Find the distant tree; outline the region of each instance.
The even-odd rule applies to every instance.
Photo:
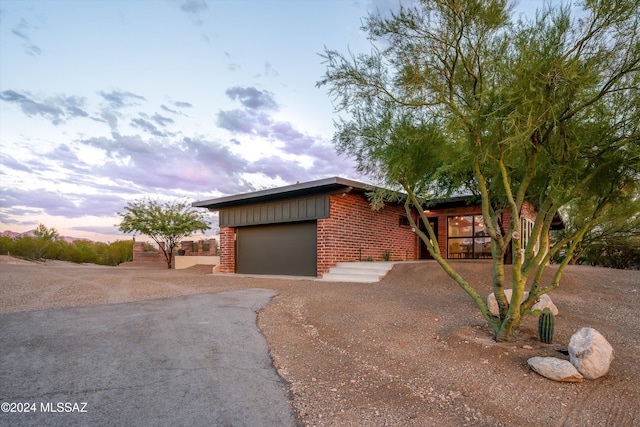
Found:
[[[40,259],[45,248],[43,246],[43,241],[34,237],[28,236],[23,236],[17,239],[16,239],[12,246],[10,251],[13,256],[21,258],[30,259]]]
[[[7,236],[0,236],[0,255],[11,255],[15,242],[15,239],[12,238]]]
[[[50,250],[53,245],[55,244],[59,237],[58,231],[54,228],[48,228],[43,224],[39,224],[34,231],[34,237],[36,245],[36,250],[32,257],[35,259],[39,259],[46,258],[45,253]]]
[[[117,214],[123,219],[118,228],[125,233],[138,233],[148,236],[156,242],[165,256],[168,268],[172,268],[172,254],[174,249],[182,239],[199,231],[203,232],[210,228],[205,213],[191,208],[190,204],[186,201],[178,202],[168,202],[162,203],[156,200],[144,199],[128,203],[123,212]]]
[[[356,158],[360,172],[371,175],[382,186],[404,193],[407,212],[415,208],[428,232],[423,233],[408,214],[413,227],[441,268],[472,298],[500,341],[515,340],[522,318],[541,296],[559,287],[561,275],[578,245],[611,205],[619,205],[640,178],[640,32],[637,0],[585,0],[577,6],[582,8],[579,19],[572,18],[569,6],[547,3],[532,20],[513,19],[513,3],[506,0],[422,0],[387,17],[368,15],[363,27],[374,44],[371,54],[345,55],[329,49],[324,54],[328,70],[318,85],[327,85],[342,114],[334,140],[340,152]],[[484,299],[439,252],[436,235],[424,213],[424,199],[455,193],[475,193],[481,202],[485,228],[490,237],[493,263],[493,288],[499,308],[499,317],[492,316]],[[535,249],[547,247],[550,228],[560,212],[572,202],[584,207],[583,222],[546,251]],[[525,204],[532,204],[539,213],[526,244],[522,238],[521,217]],[[567,248],[550,282],[542,283],[544,266],[563,248]],[[505,294],[505,254],[511,253],[512,298],[510,303]],[[374,198],[374,206],[398,195],[381,193]],[[502,212],[510,211],[508,226],[502,220]],[[529,296],[524,298],[528,281]]]
[[[124,262],[129,262],[133,260],[133,240],[119,240],[109,244],[107,253],[107,257],[104,261],[105,264],[110,265],[118,265]]]
[[[39,239],[51,241],[57,240],[59,237],[58,231],[54,228],[48,228],[43,224],[39,224],[34,231],[34,237]]]

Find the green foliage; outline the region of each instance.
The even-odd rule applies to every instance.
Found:
[[[590,230],[589,229],[580,243],[575,246],[571,255],[571,263],[579,263],[623,269],[640,269],[640,197],[638,190],[634,191],[629,190],[627,199],[621,198],[620,202],[609,206]],[[555,233],[554,240],[559,241],[582,226],[585,219],[580,213],[586,209],[576,203],[572,203],[568,206],[565,218],[565,229]],[[562,257],[567,256],[568,244],[565,244],[552,261],[561,263]]]
[[[14,241],[15,240],[10,237],[6,236],[0,236],[0,255],[6,255],[10,254]]]
[[[624,206],[640,179],[640,35],[637,0],[584,1],[580,18],[571,17],[571,7],[546,3],[532,20],[515,20],[512,15],[512,3],[505,0],[423,0],[389,16],[369,15],[364,26],[375,46],[369,54],[346,56],[329,49],[324,54],[328,71],[318,85],[326,85],[338,108],[345,113],[338,122],[334,142],[340,152],[355,157],[360,171],[369,175],[383,187],[404,192],[408,218],[412,221],[411,208],[419,214],[427,230],[426,234],[412,224],[434,258],[474,301],[500,340],[514,340],[522,317],[541,295],[558,287],[562,273],[585,237],[608,211]],[[423,214],[425,198],[455,194],[470,193],[481,199],[483,219],[492,242],[493,288],[500,311],[499,319],[492,316],[480,294],[438,253],[437,237]],[[570,229],[546,251],[550,232],[561,212],[578,215]],[[528,205],[539,212],[526,246],[520,238],[521,215]],[[504,295],[505,254],[512,253],[512,303]],[[542,283],[542,271],[551,258],[563,253],[551,282]],[[386,200],[403,200],[390,192],[376,192],[371,204],[377,208]],[[503,224],[502,213],[510,211],[509,226]],[[528,297],[522,302],[527,283],[531,283]]]
[[[101,265],[109,265],[113,266],[132,261],[133,257],[133,240],[119,240],[109,244],[84,240],[77,240],[71,243],[61,240],[54,241],[46,239],[26,236],[15,239],[3,236],[0,239],[0,254],[31,260],[56,260],[79,263],[93,263]]]
[[[34,231],[34,237],[38,239],[47,240],[53,241],[59,239],[59,234],[55,228],[49,228],[40,223]]]
[[[552,343],[554,332],[554,317],[549,308],[544,308],[538,320],[538,332],[541,342],[548,344]]]
[[[108,247],[107,253],[104,259],[105,264],[112,265],[118,265],[125,262],[129,262],[133,261],[133,240],[117,240],[117,241],[110,243]]]
[[[125,233],[139,233],[150,237],[158,244],[165,256],[169,269],[172,265],[172,253],[182,239],[193,234],[198,231],[204,232],[210,227],[204,212],[193,209],[187,201],[177,202],[168,202],[162,203],[156,200],[144,199],[128,203],[123,212],[118,214],[122,219],[118,229]]]
[[[40,259],[40,256],[44,250],[44,246],[49,244],[33,237],[25,236],[14,241],[10,246],[7,251],[13,256],[19,257],[27,259]]]

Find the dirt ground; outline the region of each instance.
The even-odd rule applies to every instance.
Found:
[[[398,264],[380,283],[363,284],[213,275],[210,267],[199,266],[185,270],[168,270],[162,265],[126,264],[114,268],[53,262],[35,263],[0,256],[0,313],[115,303],[245,288],[269,288],[279,293],[259,314],[258,323],[267,340],[276,369],[290,385],[292,402],[303,426],[540,426],[640,426],[640,272],[577,266],[568,267],[559,289],[550,294],[559,311],[553,344],[545,345],[536,340],[536,318],[528,317],[523,323],[520,339],[514,343],[496,343],[471,299],[432,262]],[[590,326],[601,332],[615,348],[615,358],[606,377],[575,383],[559,383],[541,377],[528,367],[527,359],[536,355],[569,358],[558,351],[566,348],[571,335],[582,326]],[[489,263],[463,261],[452,264],[484,295],[489,293],[491,280]],[[545,274],[549,277],[555,271],[552,265]]]

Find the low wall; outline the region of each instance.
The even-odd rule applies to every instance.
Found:
[[[135,242],[133,246],[133,262],[166,262],[164,254],[160,251],[145,251],[145,242]]]
[[[220,256],[181,256],[177,255],[179,256],[174,256],[174,269],[185,269],[197,265],[209,265],[214,266],[220,264]]]
[[[198,258],[202,258],[203,262],[182,261],[188,265],[185,267],[175,267],[178,268],[187,268],[196,264],[213,265],[219,265],[219,257],[215,256],[217,252],[217,243],[215,239],[211,239],[208,241],[201,240],[196,242],[192,241],[183,241],[175,248],[184,251],[182,258],[188,257]],[[164,254],[160,251],[149,251],[145,250],[145,242],[134,242],[133,249],[133,261],[152,262],[166,262]],[[207,258],[218,258],[218,261],[212,262],[209,260],[203,261]],[[174,260],[178,258],[174,252]]]

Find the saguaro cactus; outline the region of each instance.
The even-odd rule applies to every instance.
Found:
[[[540,340],[544,343],[549,344],[551,343],[553,338],[554,332],[554,317],[549,308],[547,306],[542,312],[539,318],[538,325],[538,332]]]

